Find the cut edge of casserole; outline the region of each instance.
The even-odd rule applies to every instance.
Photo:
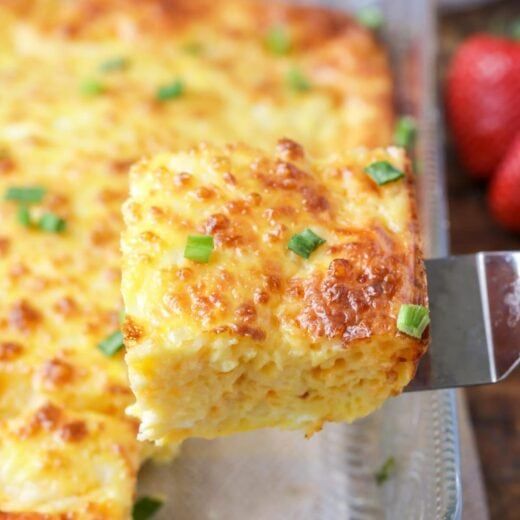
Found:
[[[283,138],[271,154],[240,144],[217,147],[204,144],[183,152],[158,155],[135,166],[131,173],[130,196],[123,209],[126,227],[122,237],[123,264],[122,290],[126,311],[124,330],[129,378],[137,402],[128,409],[140,422],[139,438],[160,443],[178,442],[190,437],[211,438],[264,427],[304,429],[308,435],[320,429],[325,421],[351,421],[376,410],[387,398],[398,394],[411,379],[428,340],[410,337],[398,331],[395,323],[401,304],[427,305],[426,286],[409,164],[402,149],[354,149],[326,159],[309,160],[300,144]],[[189,235],[213,236],[214,247],[208,263],[200,263],[183,257]],[[309,228],[325,241],[306,259],[287,249],[290,238]],[[379,187],[364,169],[382,161],[405,173],[402,178]]]

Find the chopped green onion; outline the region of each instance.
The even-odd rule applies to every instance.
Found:
[[[45,213],[40,219],[38,223],[39,228],[44,231],[54,233],[59,233],[64,231],[66,227],[66,221],[57,215],[52,213]]]
[[[138,499],[134,504],[132,512],[132,520],[147,520],[153,516],[162,506],[163,502],[157,498],[144,496]]]
[[[101,72],[111,72],[123,70],[129,67],[130,62],[128,58],[124,57],[116,57],[109,59],[104,62],[98,67]]]
[[[311,229],[308,228],[300,233],[293,235],[289,241],[288,248],[300,256],[307,259],[314,250],[326,242],[326,241],[314,233]]]
[[[184,93],[184,85],[179,79],[169,84],[165,85],[158,88],[156,92],[156,99],[159,101],[165,101],[170,100],[176,98],[180,96]]]
[[[304,76],[301,71],[295,68],[291,68],[287,74],[287,81],[290,87],[296,91],[302,92],[307,91],[311,89],[311,84],[307,77]]]
[[[121,309],[119,313],[119,322],[122,323],[124,322],[126,315],[125,309]]]
[[[392,456],[387,459],[374,475],[377,485],[381,485],[387,481],[395,471],[396,465],[395,459]]]
[[[394,142],[395,144],[404,148],[408,148],[412,147],[415,139],[416,133],[416,124],[415,119],[410,116],[404,116],[399,119],[396,124],[394,132]]]
[[[104,339],[97,345],[98,349],[102,352],[107,356],[112,356],[120,350],[124,345],[122,331],[116,331],[108,336]]]
[[[214,241],[212,236],[200,235],[190,235],[188,237],[184,252],[184,257],[191,260],[201,263],[206,263],[208,262],[212,251],[214,247]]]
[[[356,13],[356,18],[359,23],[370,29],[375,30],[381,28],[384,22],[384,18],[381,10],[374,6],[368,6],[363,8]]]
[[[400,308],[397,320],[397,329],[402,332],[417,339],[421,339],[424,331],[430,322],[429,312],[427,308],[421,305],[403,304]]]
[[[189,42],[185,43],[182,47],[182,50],[187,53],[193,55],[198,55],[202,52],[203,48],[202,44],[200,42],[192,41],[194,42]]]
[[[30,187],[9,187],[6,191],[5,195],[5,199],[24,203],[37,203],[41,202],[44,196],[46,191],[44,188],[36,186]]]
[[[283,55],[288,53],[291,49],[291,40],[289,35],[285,27],[280,25],[277,25],[270,28],[265,37],[265,43],[267,48],[271,53],[279,55]]]
[[[25,227],[29,227],[32,225],[32,221],[29,208],[26,204],[20,204],[19,208],[18,206],[17,217],[18,221],[21,225]]]
[[[388,162],[386,161],[379,161],[370,164],[364,171],[379,185],[383,185],[394,181],[404,177],[404,173],[400,170],[397,169]]]
[[[87,79],[82,82],[80,86],[80,90],[83,95],[90,96],[95,96],[104,93],[106,89],[102,83],[94,79]]]

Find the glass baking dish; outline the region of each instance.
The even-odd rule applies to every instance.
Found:
[[[389,401],[380,411],[352,425],[330,424],[310,440],[305,440],[301,432],[261,431],[213,441],[191,440],[185,443],[181,455],[173,463],[162,466],[147,464],[140,473],[138,494],[164,496],[165,504],[156,518],[182,520],[347,520],[384,519],[407,520],[459,519],[461,514],[461,498],[458,432],[454,391],[437,391],[403,395]],[[417,192],[426,253],[430,257],[447,255],[447,223],[435,94],[435,8],[433,0],[384,0],[378,1],[331,0],[320,3],[348,10],[378,4],[386,16],[383,36],[391,55],[396,88],[396,104],[398,112],[412,115],[417,119],[419,130],[416,150]],[[390,455],[396,462],[396,471],[382,487],[376,484],[374,473]]]

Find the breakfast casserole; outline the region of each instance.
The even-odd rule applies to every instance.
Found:
[[[269,150],[282,135],[296,139],[317,157],[358,145],[374,146],[390,144],[393,124],[391,82],[386,55],[372,34],[344,15],[320,9],[240,0],[0,0],[0,409],[0,518],[129,518],[138,467],[151,451],[135,439],[136,423],[123,412],[133,402],[122,357],[119,238],[122,222],[119,209],[127,194],[127,170],[140,157],[184,148],[202,140],[218,143],[241,140]]]
[[[426,287],[408,164],[400,148],[360,149],[317,160],[307,157],[305,149],[294,141],[281,139],[272,153],[239,145],[213,147],[204,144],[175,154],[160,154],[135,166],[130,173],[130,196],[123,209],[126,227],[122,237],[122,291],[127,315],[123,326],[130,383],[137,400],[129,411],[140,420],[140,438],[160,443],[177,442],[189,437],[211,438],[264,427],[301,428],[310,434],[320,429],[325,421],[351,421],[375,410],[387,397],[398,394],[411,379],[426,345]],[[403,315],[414,309],[425,316],[419,331],[403,328]]]

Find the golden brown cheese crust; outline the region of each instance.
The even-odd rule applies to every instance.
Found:
[[[191,435],[209,437],[265,426],[304,427],[309,431],[326,420],[350,420],[366,414],[381,404],[382,396],[395,395],[409,382],[428,341],[406,337],[396,329],[397,314],[402,303],[428,305],[409,164],[399,148],[350,151],[320,161],[306,157],[303,147],[285,138],[279,142],[274,157],[241,144],[218,148],[205,145],[172,155],[160,155],[138,164],[131,173],[131,195],[124,208],[127,229],[123,235],[123,292],[127,314],[124,329],[130,378],[138,402],[132,409],[142,422],[141,437],[152,440],[178,440]],[[183,259],[183,249],[189,234],[212,235],[215,248],[207,265]],[[306,260],[286,249],[291,236],[309,228],[327,241]],[[380,187],[363,170],[376,161],[387,161],[406,173],[405,178]],[[367,403],[352,406],[350,392],[363,398],[356,381],[365,379],[370,382],[365,390]],[[255,416],[265,401],[265,394],[277,396],[270,412]],[[324,383],[324,374],[336,362],[336,384]],[[293,402],[299,395],[314,395],[310,409]],[[364,358],[365,368],[356,372],[359,358]]]
[[[322,9],[289,7],[273,3],[263,5],[245,0],[208,1],[110,0],[0,0],[0,196],[8,187],[41,185],[47,190],[42,202],[31,207],[34,219],[49,211],[67,220],[67,232],[56,235],[22,227],[17,220],[17,204],[0,200],[0,293],[6,296],[0,299],[0,427],[46,401],[75,413],[98,413],[118,418],[125,426],[124,409],[132,399],[120,353],[108,359],[95,346],[119,326],[120,303],[118,238],[121,227],[120,206],[127,193],[126,169],[143,155],[185,147],[201,140],[220,142],[243,139],[268,148],[283,134],[297,138],[318,156],[350,146],[388,144],[392,131],[391,82],[386,55],[370,33],[346,17]],[[266,49],[265,37],[271,27],[281,24],[288,30],[293,45],[288,56],[275,56]],[[182,98],[160,103],[155,97],[157,88],[180,77],[186,90]],[[287,86],[286,75],[295,66],[313,84],[310,91],[296,92]],[[128,66],[108,73],[99,70],[104,61],[120,57],[128,59]],[[86,502],[69,488],[70,502],[55,511],[73,513]],[[98,96],[82,93],[84,81],[100,82],[104,91]],[[12,511],[42,511],[21,501],[9,504]],[[47,484],[40,474],[33,484],[44,492]],[[129,492],[113,501],[129,505],[132,498]],[[138,327],[125,327],[131,339],[142,333]],[[212,193],[202,190],[197,194],[202,200]],[[0,510],[5,510],[0,487]],[[134,474],[126,475],[134,483]]]
[[[280,320],[293,322],[312,337],[340,338],[347,344],[352,340],[396,331],[395,299],[424,305],[425,289],[420,250],[410,239],[403,240],[402,231],[418,233],[408,166],[406,180],[410,229],[391,230],[390,223],[369,212],[359,221],[345,219],[345,198],[350,196],[344,186],[344,169],[340,165],[323,173],[315,169],[305,160],[302,147],[293,143],[291,152],[287,154],[289,139],[279,142],[277,156],[274,160],[255,153],[244,170],[232,160],[243,150],[239,145],[216,151],[203,146],[198,150],[221,175],[223,181],[205,182],[200,175],[173,171],[152,161],[143,161],[133,171],[134,184],[139,185],[141,176],[153,176],[161,191],[160,195],[151,188],[148,201],[140,194],[136,203],[127,204],[127,220],[131,225],[141,218],[153,223],[148,231],[141,232],[137,246],[139,253],[152,257],[166,245],[158,230],[166,226],[185,234],[196,233],[213,236],[217,255],[222,251],[231,262],[218,264],[213,270],[188,262],[183,267],[163,272],[163,286],[169,288],[164,297],[163,306],[170,311],[189,316],[201,326],[223,333],[228,326],[240,335],[249,335],[261,341],[270,331],[254,327],[260,307],[285,296],[291,308],[302,302],[295,314],[277,315]],[[324,229],[335,234],[337,239],[322,248],[331,259],[326,270],[307,277],[294,276],[286,264],[285,247],[291,235],[307,227]],[[350,197],[379,199],[381,190],[363,171],[370,155],[360,152],[361,160],[352,153],[357,169],[354,174],[359,185]],[[233,254],[239,263],[241,257],[258,256],[258,262],[252,270],[243,272],[233,270]],[[189,202],[189,211],[173,212],[171,207],[161,205],[164,195],[173,199],[181,197]],[[128,319],[125,330],[126,338],[130,344],[144,340],[137,324]],[[241,178],[230,184],[225,180],[226,172],[238,168]],[[235,290],[254,295],[250,300],[236,301]],[[385,152],[375,152],[371,158],[375,161],[378,155],[384,156]],[[179,175],[184,179],[180,185],[175,180]],[[289,156],[295,160],[283,160]]]

